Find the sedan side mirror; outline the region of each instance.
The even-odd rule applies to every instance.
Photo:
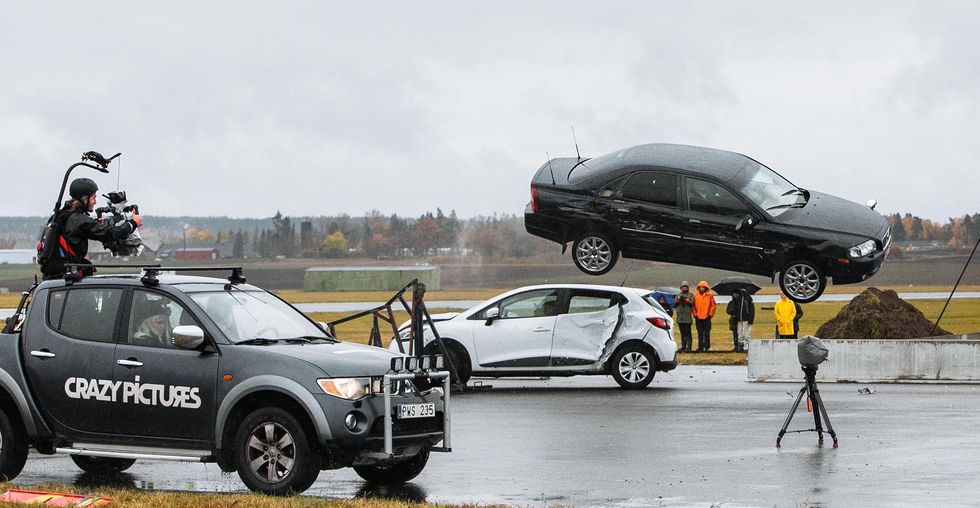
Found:
[[[182,325],[174,328],[172,334],[172,343],[178,348],[190,350],[197,350],[204,342],[204,331],[199,327],[195,325]]]
[[[757,221],[750,213],[741,218],[735,227],[735,231],[740,231],[743,229],[748,229],[754,227]]]
[[[499,308],[494,307],[487,310],[485,314],[486,318],[485,326],[491,326],[494,320],[499,317]]]

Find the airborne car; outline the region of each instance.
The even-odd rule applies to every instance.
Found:
[[[652,381],[657,371],[669,371],[676,367],[676,345],[673,339],[673,321],[646,290],[609,286],[553,284],[518,288],[499,295],[458,314],[435,315],[436,328],[461,381],[465,383],[471,375],[481,377],[610,375],[624,389],[643,389]],[[390,350],[405,351],[409,342],[409,326],[402,325],[399,337],[392,341]],[[440,351],[430,330],[426,327],[423,334],[424,352],[431,354]]]
[[[834,196],[798,187],[757,161],[737,153],[702,147],[668,144],[643,144],[591,159],[558,158],[547,161],[535,174],[531,183],[531,200],[525,211],[525,228],[529,233],[567,246],[571,242],[573,260],[580,270],[594,276],[611,271],[620,256],[706,267],[774,277],[778,274],[780,287],[791,299],[804,303],[816,300],[826,288],[828,277],[836,284],[856,283],[874,275],[885,260],[890,242],[890,230],[884,217],[873,210],[873,200],[866,207]]]

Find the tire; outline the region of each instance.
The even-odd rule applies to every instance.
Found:
[[[96,474],[115,474],[120,473],[128,469],[135,464],[136,459],[126,459],[72,455],[70,458],[79,468],[86,472]]]
[[[647,387],[655,377],[656,367],[656,359],[649,349],[634,343],[621,347],[613,356],[610,365],[611,374],[617,383],[624,389],[641,389]]]
[[[450,362],[456,368],[459,382],[465,385],[471,377],[472,371],[468,355],[463,347],[451,339],[441,338],[448,352],[448,360],[444,363],[448,371]],[[423,349],[423,354],[428,355],[433,355],[442,354],[442,350],[434,341]],[[431,388],[430,383],[420,387],[419,381],[413,381],[420,390]],[[451,380],[454,385],[458,379],[456,375]],[[460,353],[461,349],[464,352]]]
[[[429,449],[423,449],[419,454],[409,459],[388,465],[354,466],[353,468],[358,475],[369,483],[388,486],[400,485],[413,479],[421,473],[427,463],[429,456]]]
[[[812,262],[800,259],[786,263],[780,272],[779,280],[780,288],[790,299],[799,303],[809,303],[818,299],[826,289],[827,279],[819,268]]]
[[[0,408],[0,482],[12,481],[22,471],[28,456],[27,436],[19,420],[13,419],[18,416],[15,411],[12,415],[6,411]]]
[[[587,232],[575,240],[572,246],[572,255],[575,265],[584,273],[595,276],[602,275],[610,271],[617,263],[619,256],[619,252],[615,245],[607,235],[597,232]]]
[[[241,479],[250,490],[269,495],[284,496],[302,493],[312,485],[320,472],[318,455],[310,443],[306,432],[296,418],[286,410],[274,407],[259,408],[249,414],[236,431],[233,447],[235,467]]]

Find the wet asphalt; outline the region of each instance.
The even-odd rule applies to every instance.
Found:
[[[624,392],[608,377],[484,380],[493,390],[454,396],[453,454],[433,454],[423,474],[411,483],[395,489],[371,488],[350,470],[324,471],[306,495],[331,498],[371,496],[444,503],[501,503],[525,506],[966,506],[980,503],[980,431],[980,385],[820,384],[820,389],[841,447],[831,448],[829,436],[821,449],[814,433],[787,434],[778,450],[774,439],[803,383],[783,384],[746,382],[746,367],[680,367],[670,374],[660,373],[648,390]],[[236,474],[223,474],[215,465],[143,461],[124,474],[100,478],[79,472],[66,456],[32,456],[16,483],[30,485],[53,482],[79,485],[95,493],[104,485],[149,489],[226,492],[246,490]],[[812,428],[812,416],[801,409],[789,429]],[[874,394],[858,393],[865,387]]]

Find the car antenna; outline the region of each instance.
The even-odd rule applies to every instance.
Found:
[[[550,174],[551,172],[552,181],[553,185],[556,185],[556,181],[553,170],[551,162],[550,154],[546,151],[546,155],[548,163]]]
[[[571,129],[573,137],[573,141],[576,149],[577,159],[581,162],[581,158],[574,129],[574,127],[572,124]]]

